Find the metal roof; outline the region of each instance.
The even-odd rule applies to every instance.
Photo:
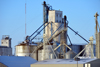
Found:
[[[0,56],[0,63],[2,63],[7,66],[10,67],[30,67],[30,64],[32,64],[36,62],[37,62],[37,61],[30,57],[26,57],[22,56],[24,57],[20,56]]]
[[[34,63],[35,64],[77,64],[77,62],[77,61],[76,61],[73,59],[52,59],[48,60],[41,61]],[[78,64],[82,64],[92,61],[97,59],[96,58],[92,59],[88,58],[90,59],[80,59],[80,60],[79,62],[78,60]]]
[[[71,50],[66,53],[67,54],[72,54],[76,55],[77,54],[73,51]]]

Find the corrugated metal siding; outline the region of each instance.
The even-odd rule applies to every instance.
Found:
[[[30,50],[30,46],[16,46],[16,56],[29,56]]]
[[[96,60],[88,62],[88,63],[85,63],[88,64],[89,63],[91,66],[92,67],[100,67],[100,59],[96,59]],[[84,64],[84,65],[85,65],[86,64]]]
[[[77,67],[77,64],[31,64],[31,66],[29,67]],[[83,67],[83,64],[78,64],[78,67]]]
[[[0,55],[2,55],[9,56],[7,55],[11,56],[12,54],[12,48],[0,48]]]

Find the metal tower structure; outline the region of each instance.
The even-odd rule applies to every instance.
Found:
[[[90,37],[90,40],[88,41],[90,41],[84,49],[77,54],[74,58],[74,59],[78,57],[80,54],[84,52],[83,56],[85,53],[84,51],[86,50],[86,47],[87,49],[90,45],[91,47],[91,58],[94,58],[93,49],[93,37]]]

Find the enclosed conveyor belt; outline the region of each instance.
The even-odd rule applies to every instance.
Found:
[[[70,27],[68,25],[68,28],[72,30],[74,32],[76,33],[74,34],[77,34],[79,36],[88,43],[90,43],[88,41],[79,34]]]
[[[30,37],[34,35],[45,23],[43,23],[32,35]]]
[[[46,23],[48,24],[46,25],[34,36],[31,40],[32,41],[39,33],[40,35],[40,32],[50,23]]]

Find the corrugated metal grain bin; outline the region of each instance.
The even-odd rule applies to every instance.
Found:
[[[65,52],[65,59],[73,59],[76,55],[76,53],[71,50],[72,51],[68,51],[66,54]]]
[[[54,53],[50,53],[49,55],[49,59],[55,59],[55,57]]]
[[[19,44],[21,45],[17,45],[16,48],[16,56],[29,56],[30,52],[30,46],[25,44]]]

